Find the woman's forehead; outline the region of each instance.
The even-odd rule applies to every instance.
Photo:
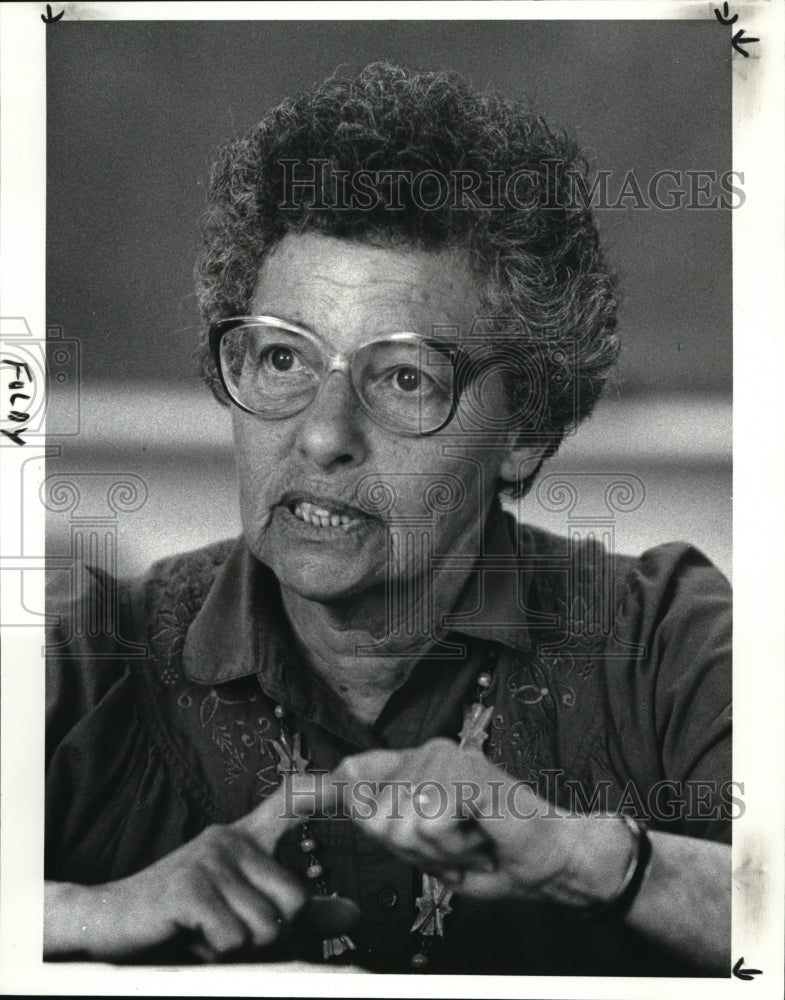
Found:
[[[255,314],[273,315],[321,334],[349,341],[368,334],[409,331],[429,336],[448,331],[452,337],[467,335],[476,318],[480,300],[476,278],[470,268],[468,256],[454,251],[427,251],[416,248],[382,247],[310,233],[287,236],[264,258],[248,310]]]

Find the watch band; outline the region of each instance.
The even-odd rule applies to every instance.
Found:
[[[647,830],[628,815],[622,816],[634,838],[632,857],[620,890],[612,899],[581,910],[581,914],[586,917],[607,920],[618,920],[624,917],[632,905],[639,891],[651,858],[652,846]]]

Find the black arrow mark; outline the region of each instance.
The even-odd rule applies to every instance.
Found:
[[[741,53],[744,57],[748,57],[749,53],[741,47],[743,45],[760,41],[760,38],[748,36],[750,37],[743,38],[744,34],[744,29],[742,28],[735,33],[732,39],[732,46],[736,51]]]
[[[762,970],[750,968],[742,968],[744,961],[743,955],[734,965],[732,971],[734,976],[742,980],[753,980],[754,976],[762,974]]]
[[[42,20],[45,24],[50,24],[59,21],[63,17],[65,10],[62,11],[58,14],[53,16],[51,7],[48,3],[46,6],[46,15],[42,14],[40,15]]]
[[[740,15],[736,14],[729,18],[729,9],[728,4],[726,1],[723,5],[723,13],[721,16],[719,9],[715,8],[714,12],[717,19],[721,24],[729,25],[735,23]]]

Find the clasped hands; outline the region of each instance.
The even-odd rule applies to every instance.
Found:
[[[478,752],[461,750],[453,741],[437,738],[411,750],[373,750],[347,758],[317,786],[315,794],[290,789],[285,806],[290,813],[307,809],[307,802],[321,801],[325,814],[337,809],[352,819],[368,835],[403,860],[435,876],[455,890],[479,899],[560,899],[582,852],[580,822],[568,822],[565,814],[537,795],[528,783],[513,779]]]
[[[281,834],[317,813],[345,812],[371,837],[395,855],[442,880],[455,891],[479,899],[545,899],[581,904],[601,882],[592,872],[592,838],[601,832],[590,818],[568,819],[523,783],[515,781],[476,751],[465,751],[447,739],[435,739],[408,750],[375,750],[347,757],[317,784],[313,775],[288,775],[271,796],[238,822],[209,827],[191,841],[132,876],[99,886],[51,885],[47,887],[47,957],[79,956],[110,961],[128,961],[161,953],[200,960],[271,960],[286,938],[306,934],[327,938],[348,931],[360,915],[355,904],[338,896],[314,901],[304,883],[279,865],[273,855]],[[600,823],[619,839],[613,847],[625,858],[626,832],[617,825]]]

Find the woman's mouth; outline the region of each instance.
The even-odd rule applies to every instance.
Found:
[[[347,531],[360,524],[360,517],[352,516],[340,511],[333,509],[326,505],[318,504],[307,501],[298,501],[288,507],[294,516],[305,523],[324,528],[340,528]]]

